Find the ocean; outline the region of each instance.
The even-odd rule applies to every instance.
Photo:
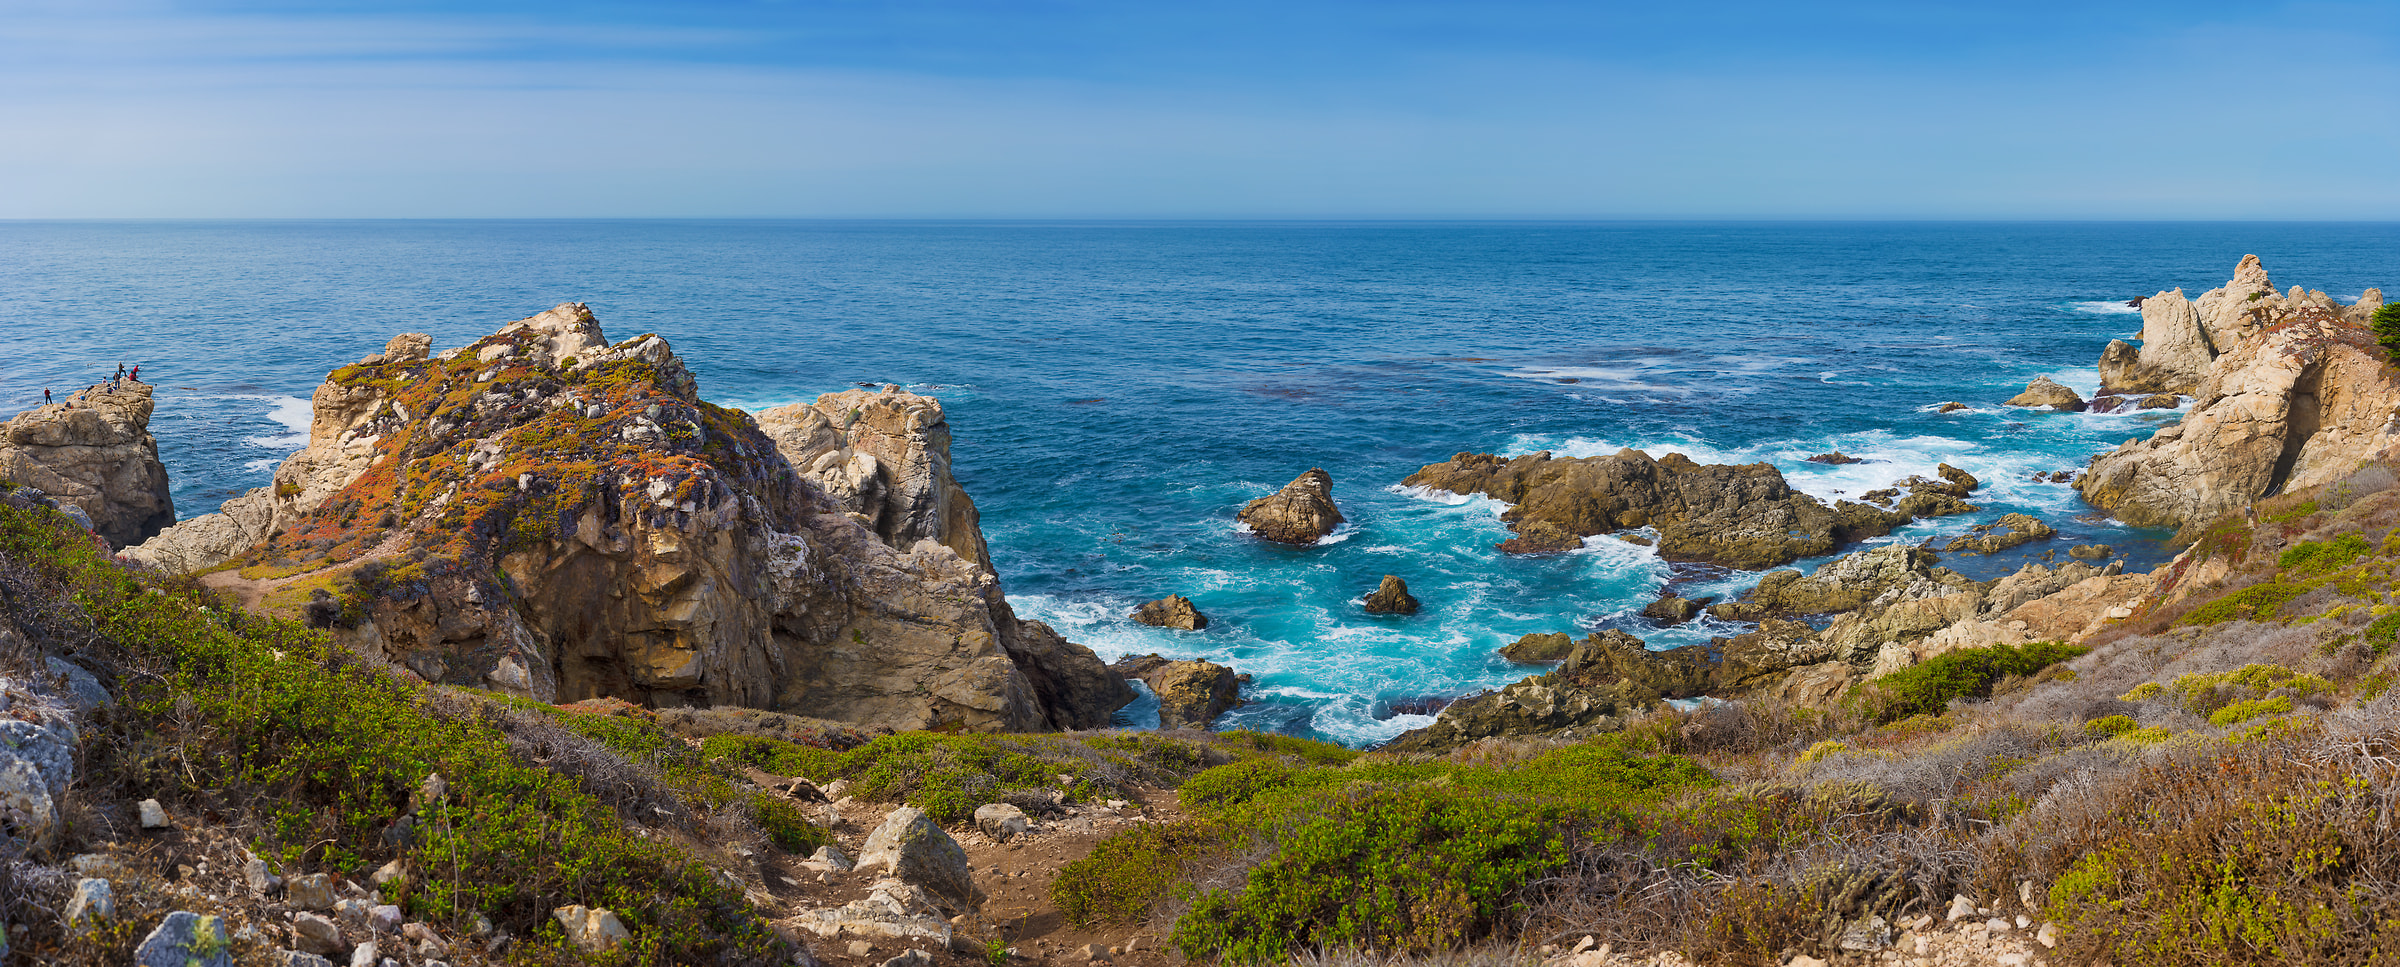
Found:
[[[2140,327],[2126,299],[2180,286],[2191,297],[2225,282],[2243,253],[2259,254],[2275,280],[2354,299],[2370,285],[2400,292],[2400,225],[2215,223],[1010,223],[707,221],[254,222],[0,222],[0,414],[106,377],[122,361],[162,388],[154,427],[183,517],[257,485],[306,438],[308,395],[324,374],[411,330],[455,346],[565,300],[589,302],[612,340],[655,331],[670,340],[716,403],[754,409],[888,381],[943,400],[953,427],[955,473],[975,499],[1011,602],[1107,657],[1147,653],[1215,660],[1252,676],[1245,705],[1219,722],[1366,745],[1428,722],[1393,703],[1490,689],[1530,673],[1493,655],[1523,633],[1623,628],[1662,649],[1744,630],[1712,619],[1656,630],[1633,614],[1676,574],[1646,548],[1604,537],[1563,556],[1506,557],[1495,503],[1400,488],[1410,471],[1462,451],[1591,455],[1631,446],[1711,463],[1770,461],[1805,492],[1838,499],[1950,462],[1982,478],[1981,514],[1919,522],[1889,538],[1917,543],[2021,510],[2060,528],[2056,541],[1944,564],[1986,579],[2073,543],[2110,543],[2139,570],[2164,559],[2163,536],[2094,518],[2069,486],[2030,480],[2152,431],[2181,413],[2059,414],[2000,404],[2041,374],[2090,395],[2102,346]],[[1236,530],[1234,512],[1313,466],[1329,471],[1348,524],[1315,548],[1269,546]],[[1214,623],[1199,633],[1146,628],[1125,619],[1136,603],[1176,592],[1192,598]],[[1358,601],[1387,572],[1404,578],[1425,609],[1408,618],[1366,615]],[[1685,595],[1733,594],[1755,577],[1682,574]],[[1870,462],[1834,468],[1803,459],[1836,448]]]

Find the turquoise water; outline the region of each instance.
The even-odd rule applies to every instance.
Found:
[[[1522,676],[1490,653],[1524,632],[1623,627],[1664,648],[1742,629],[1710,622],[1659,632],[1631,615],[1672,575],[1644,549],[1608,539],[1566,556],[1507,558],[1491,547],[1506,535],[1489,502],[1400,491],[1402,476],[1460,451],[1600,453],[1631,445],[1711,462],[1769,460],[1811,494],[1852,495],[1946,460],[1985,479],[1984,514],[1913,524],[1898,539],[1946,536],[2014,509],[2043,516],[2069,541],[2105,541],[2153,563],[2159,536],[2089,519],[2069,486],[2028,482],[2033,472],[2070,468],[2176,414],[2046,414],[1999,405],[2036,374],[2091,392],[2099,349],[2140,325],[2122,300],[2179,285],[2191,295],[2223,283],[2242,254],[2259,253],[2280,286],[2299,284],[2351,300],[2369,285],[2400,291],[2400,226],[2231,224],[857,223],[569,222],[0,223],[0,413],[138,362],[164,390],[155,427],[185,517],[254,485],[305,438],[306,396],[325,373],[412,329],[452,346],[561,301],[589,301],[613,338],[661,332],[690,363],[710,399],[754,409],[872,382],[895,382],[944,399],[956,432],[956,471],[977,501],[1003,578],[1017,607],[1102,652],[1205,657],[1254,675],[1249,704],[1223,722],[1370,743],[1426,721],[1388,712],[1392,700],[1475,691]],[[1316,548],[1268,547],[1234,530],[1232,513],[1314,465],[1329,470],[1350,525]],[[1160,631],[1123,620],[1136,602],[1186,593],[1215,621],[1204,633]],[[1426,609],[1412,618],[1366,616],[1356,602],[1385,572],[1403,576]],[[2035,547],[1947,563],[1983,577],[2014,569]],[[1730,592],[1755,576],[1689,575],[1687,594]],[[1802,458],[1836,447],[1877,462],[1825,468]],[[1946,399],[1972,404],[1968,413],[1932,413]]]

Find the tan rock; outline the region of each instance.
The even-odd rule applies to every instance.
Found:
[[[121,556],[171,574],[192,573],[220,565],[268,538],[274,524],[274,504],[270,487],[253,489],[222,504],[220,511],[180,521],[140,544],[126,549]]]
[[[1500,655],[1510,661],[1520,663],[1538,663],[1562,661],[1574,650],[1574,639],[1569,635],[1561,633],[1530,633],[1522,636],[1516,641],[1500,649]]]
[[[1143,603],[1128,617],[1136,623],[1153,626],[1195,631],[1205,629],[1209,622],[1206,616],[1198,611],[1190,600],[1180,595],[1170,595],[1165,598]]]
[[[580,905],[570,905],[555,909],[552,914],[560,923],[570,944],[588,954],[604,954],[631,938],[631,933],[614,912],[604,908],[590,908]]]
[[[951,474],[951,430],[939,401],[888,385],[879,391],[854,390],[820,396],[812,403],[777,407],[759,412],[758,424],[793,466],[850,511],[864,516],[869,527],[896,550],[908,551],[920,540],[935,540],[990,571],[991,565],[974,503]]]
[[[1260,538],[1280,543],[1303,545],[1313,544],[1330,533],[1345,520],[1333,500],[1331,478],[1323,469],[1311,468],[1273,495],[1251,501],[1236,517]]]
[[[37,489],[82,511],[98,535],[119,547],[141,542],[176,521],[167,476],[148,426],[153,409],[152,386],[122,380],[113,385],[104,382],[69,395],[65,400],[22,412],[0,427],[0,479]]]
[[[2043,407],[2062,412],[2080,412],[2086,409],[2086,403],[2075,391],[2044,376],[2038,376],[2026,386],[2023,392],[2005,402],[2008,406]]]
[[[1240,704],[1237,679],[1230,668],[1206,661],[1176,661],[1162,664],[1140,676],[1160,698],[1160,729],[1194,728],[1206,729],[1220,714]]]
[[[1387,574],[1383,576],[1377,589],[1366,596],[1363,605],[1365,611],[1372,614],[1416,614],[1420,607],[1420,602],[1409,593],[1406,583],[1396,576]]]
[[[880,870],[903,883],[931,894],[941,905],[945,916],[973,913],[985,899],[982,889],[974,883],[966,853],[953,839],[918,808],[904,806],[891,811],[866,840],[855,869],[860,872]]]
[[[2177,288],[2145,299],[2142,304],[2141,346],[2138,351],[2120,341],[2111,342],[2100,363],[2101,384],[2106,392],[2158,394],[2190,393],[2207,373],[2216,353],[2202,328],[2198,308]]]

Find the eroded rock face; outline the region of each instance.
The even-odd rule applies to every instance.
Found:
[[[1761,616],[1826,614],[1858,609],[1893,588],[1922,583],[1972,587],[1974,582],[1938,565],[1935,553],[1895,543],[1849,554],[1827,562],[1808,576],[1789,569],[1767,574],[1744,600],[1720,607],[1721,616],[1736,620],[1753,620]]]
[[[1614,630],[1589,636],[1577,644],[1557,670],[1518,681],[1495,692],[1460,699],[1443,707],[1433,724],[1404,734],[1383,747],[1383,751],[1443,753],[1485,737],[1596,732],[1619,727],[1626,716],[1655,706],[1663,698],[1686,698],[1706,691],[1714,673],[1707,646],[1693,646],[1651,653],[1639,639]]]
[[[1642,451],[1629,449],[1603,457],[1554,459],[1548,451],[1507,459],[1493,455],[1461,453],[1448,462],[1425,466],[1403,482],[1459,494],[1481,494],[1513,505],[1502,516],[1517,536],[1499,546],[1515,553],[1564,551],[1579,547],[1584,537],[1646,526],[1658,528],[1660,555],[1666,559],[1756,569],[1830,552],[1840,544],[1886,533],[1909,519],[1903,514],[1846,501],[1831,507],[1791,488],[1777,469],[1764,463],[1736,466],[1701,465],[1678,453],[1655,460]]]
[[[2201,325],[2199,310],[2178,287],[2143,300],[2139,350],[2121,341],[2112,341],[2103,354],[2100,366],[2101,383],[2105,391],[2122,394],[2190,393],[2207,373],[2216,353]]]
[[[431,681],[494,688],[557,703],[609,695],[656,707],[740,705],[875,727],[1041,730],[1099,725],[1132,694],[1088,651],[1012,614],[989,567],[942,540],[980,549],[981,537],[896,529],[889,535],[794,470],[780,445],[745,414],[706,403],[683,364],[655,334],[609,344],[586,308],[570,303],[438,356],[410,337],[331,375],[318,390],[309,446],[277,471],[271,537],[243,561],[348,576],[353,608],[367,619],[340,632],[351,647],[384,655]],[[940,494],[946,487],[946,430],[935,408],[879,397],[889,435],[843,439],[851,455],[880,446],[903,456],[875,463],[928,468],[881,493]],[[972,517],[910,518],[885,503],[883,519],[972,525]]]
[[[1210,662],[1194,660],[1173,661],[1153,655],[1121,661],[1110,668],[1121,677],[1141,679],[1160,699],[1160,729],[1206,729],[1218,716],[1240,704],[1238,678],[1230,668]]]
[[[2077,485],[2087,501],[2136,526],[2177,528],[2185,542],[2214,519],[2277,492],[2331,482],[2400,442],[2400,385],[2368,332],[2302,295],[2297,309],[2285,298],[2261,298],[2237,316],[2244,324],[2234,329],[2256,337],[2226,346],[2194,393],[2197,401],[2181,422],[2095,458]]]
[[[1510,661],[1520,663],[1541,663],[1563,661],[1574,649],[1574,639],[1569,635],[1561,633],[1530,633],[1522,636],[1516,641],[1500,649],[1500,655]]]
[[[1989,554],[2055,536],[2055,529],[2036,518],[2020,513],[2011,513],[2002,516],[1997,522],[1975,527],[1969,533],[1953,539],[1944,546],[1945,551],[1955,553]]]
[[[1236,517],[1260,538],[1281,543],[1303,545],[1312,544],[1329,534],[1345,520],[1333,501],[1330,475],[1321,469],[1311,468],[1273,495],[1249,502]]]
[[[140,544],[126,549],[119,556],[170,573],[191,573],[219,565],[269,537],[274,523],[274,504],[271,488],[261,487],[224,502],[219,511],[178,522]]]
[[[888,386],[879,391],[855,390],[824,395],[809,404],[796,404],[760,411],[757,423],[796,470],[855,514],[895,550],[909,551],[919,540],[933,540],[991,571],[975,505],[950,472],[951,431],[939,401]]]
[[[94,531],[115,546],[127,546],[147,539],[176,521],[167,476],[148,425],[154,407],[151,385],[121,381],[114,384],[101,384],[69,395],[65,400],[22,412],[0,427],[0,478],[39,490],[81,510],[90,520]]]

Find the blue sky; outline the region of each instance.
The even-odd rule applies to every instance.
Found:
[[[0,217],[443,217],[456,216],[1135,217],[2400,218],[2400,3],[1471,2],[774,2],[186,3],[0,0]]]

